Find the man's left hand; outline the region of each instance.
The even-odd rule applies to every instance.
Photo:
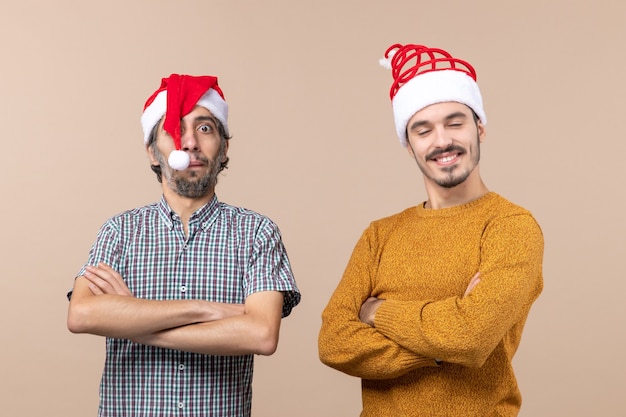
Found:
[[[100,263],[96,266],[87,266],[83,276],[89,281],[89,288],[94,295],[112,294],[132,297],[133,295],[124,281],[120,274],[108,265],[104,263]]]

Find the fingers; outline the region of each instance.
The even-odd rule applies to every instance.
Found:
[[[477,272],[470,281],[467,288],[466,289],[463,297],[465,297],[469,295],[475,287],[480,281],[480,272]]]
[[[101,295],[105,293],[96,285],[90,282],[88,285],[88,287],[94,295]]]
[[[119,273],[106,264],[100,263],[96,266],[87,266],[85,271],[84,276],[90,283],[90,289],[95,295],[106,294],[116,294],[118,295],[133,296]]]

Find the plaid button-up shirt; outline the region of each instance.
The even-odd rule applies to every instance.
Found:
[[[261,291],[279,291],[284,294],[283,317],[287,316],[300,299],[278,228],[270,219],[254,212],[222,203],[215,198],[191,216],[188,237],[184,236],[182,223],[163,198],[160,202],[122,213],[108,220],[102,227],[90,252],[86,266],[104,262],[119,272],[135,297],[156,300],[183,299],[199,299],[228,303],[243,303],[248,295]],[[191,417],[214,416],[250,416],[253,355],[229,356],[211,356],[142,345],[123,339],[106,338],[106,361],[101,382],[99,417],[151,417],[164,416]]]

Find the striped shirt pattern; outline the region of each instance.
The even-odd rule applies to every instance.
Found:
[[[228,303],[243,303],[248,295],[261,291],[281,291],[284,295],[283,318],[300,302],[300,294],[293,277],[290,264],[277,226],[266,217],[252,211],[220,203],[215,195],[210,202],[193,214],[189,222],[189,237],[185,239],[182,223],[163,198],[157,203],[124,212],[108,220],[101,228],[89,254],[89,259],[78,275],[83,275],[85,266],[105,262],[120,273],[135,297],[155,300],[196,299]],[[148,417],[167,416],[188,417],[211,416],[249,416],[251,408],[253,363],[253,355],[229,356],[204,355],[143,345],[124,339],[106,338],[106,360],[100,387],[99,417]]]

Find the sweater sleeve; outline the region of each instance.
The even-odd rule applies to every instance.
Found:
[[[471,367],[480,367],[509,331],[517,326],[520,332],[532,304],[542,290],[543,237],[540,228],[530,214],[519,214],[492,221],[485,229],[481,243],[480,282],[467,297],[457,296],[435,301],[385,301],[378,310],[375,319],[375,328],[390,339],[414,352]]]
[[[375,268],[375,249],[371,245],[369,228],[358,241],[342,278],[322,314],[322,323],[318,343],[320,360],[325,364],[347,374],[365,379],[386,379],[395,378],[417,368],[436,365],[434,359],[417,354],[389,339],[372,327],[359,321],[359,311],[364,301],[371,295],[372,289],[371,277]]]

